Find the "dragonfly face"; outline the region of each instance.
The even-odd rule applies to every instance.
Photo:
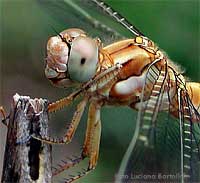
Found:
[[[57,36],[52,37],[48,40],[47,47],[47,53],[45,73],[46,77],[50,80],[56,85],[60,87],[69,87],[76,84],[88,81],[93,78],[97,70],[98,62],[98,51],[99,49],[96,41],[86,36],[86,34],[83,30],[79,29],[68,29],[63,31]]]

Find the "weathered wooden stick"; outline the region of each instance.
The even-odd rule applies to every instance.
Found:
[[[52,174],[51,169],[52,165],[51,152],[51,145],[46,144],[31,137],[32,133],[33,134],[44,136],[48,136],[48,114],[47,110],[48,106],[47,101],[42,99],[30,99],[30,97],[19,96],[17,93],[13,98],[13,102],[11,106],[10,118],[9,121],[4,160],[2,178],[2,182],[5,183],[51,183]]]

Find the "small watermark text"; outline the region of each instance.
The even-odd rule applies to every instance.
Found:
[[[122,175],[118,174],[116,176],[117,179],[125,180],[142,181],[142,180],[144,181],[146,180],[151,181],[155,180],[166,181],[166,182],[170,181],[174,182],[172,181],[180,180],[182,176],[181,175],[180,173],[168,174],[159,173],[155,174],[135,174],[131,173],[130,175],[126,174]]]

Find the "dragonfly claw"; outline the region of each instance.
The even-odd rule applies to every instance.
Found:
[[[44,137],[38,136],[34,134],[33,136],[32,134],[32,138],[36,139],[43,142],[50,144],[67,144],[67,141],[63,138],[59,139],[55,138],[52,138],[48,136]]]
[[[0,112],[3,118],[1,121],[5,126],[8,126],[7,120],[11,117],[9,116],[10,115],[6,116],[6,113],[3,107],[1,105],[0,108]]]

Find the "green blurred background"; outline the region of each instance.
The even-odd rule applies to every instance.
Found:
[[[48,37],[55,35],[54,28],[59,32],[66,28],[77,27],[90,31],[89,35],[97,36],[109,43],[113,38],[109,39],[109,35],[97,29],[93,28],[91,24],[87,24],[84,18],[67,4],[61,1],[13,0],[1,0],[0,3],[1,12],[0,16],[0,101],[0,105],[4,105],[8,112],[12,97],[16,92],[22,95],[28,95],[32,97],[42,98],[46,98],[50,101],[54,101],[70,93],[70,91],[53,87],[44,76],[44,70],[45,46]],[[182,66],[185,71],[185,75],[193,81],[199,81],[200,77],[199,32],[199,0],[135,0],[110,0],[106,2],[128,19],[132,23],[137,27],[148,37],[158,44],[169,56],[173,61]],[[118,169],[122,158],[133,134],[134,128],[134,123],[136,116],[136,112],[124,107],[104,107],[102,111],[102,134],[100,151],[100,155],[97,167],[93,172],[78,182],[95,183],[109,183],[114,180],[114,176]],[[86,130],[86,112],[83,119],[71,144],[64,146],[55,146],[54,150],[54,165],[72,155],[79,155],[81,151],[80,149],[83,143],[85,128]],[[66,123],[70,121],[76,102],[75,104],[51,116],[50,124],[52,136],[62,136]],[[131,37],[127,32],[123,32],[115,23],[110,22],[106,22],[107,17],[101,16],[90,4],[88,10],[84,3],[83,8],[87,11],[94,17],[110,25],[124,35]],[[55,182],[72,173],[76,174],[83,167],[87,168],[87,159],[83,163],[69,171],[65,172],[59,177],[55,178]],[[0,151],[0,168],[2,165],[3,151],[6,134],[5,128],[1,125],[0,128],[0,138],[1,144]],[[80,1],[73,0],[76,2],[80,5]]]

